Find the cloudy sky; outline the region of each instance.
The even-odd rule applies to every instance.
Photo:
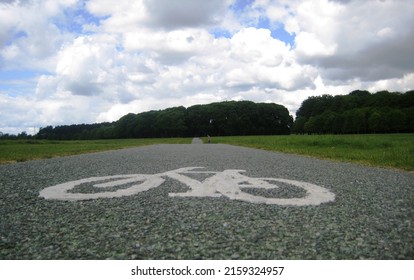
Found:
[[[30,134],[47,125],[86,123],[113,121],[130,112],[139,112],[176,106],[188,106],[228,100],[250,100],[258,102],[274,102],[286,106],[293,116],[303,100],[312,95],[333,94],[345,94],[356,89],[401,91],[414,90],[414,1],[404,0],[157,0],[0,0],[0,132],[16,134],[25,131]]]

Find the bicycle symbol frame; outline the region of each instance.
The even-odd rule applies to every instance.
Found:
[[[88,200],[102,198],[113,198],[134,195],[157,187],[165,182],[164,177],[168,177],[184,184],[190,189],[185,192],[169,193],[169,197],[208,197],[215,198],[224,196],[232,200],[238,200],[252,203],[297,206],[319,205],[323,203],[331,202],[335,200],[335,194],[323,187],[313,184],[305,182],[278,178],[253,178],[242,174],[245,170],[228,169],[221,172],[196,170],[204,167],[187,167],[156,174],[131,174],[97,177],[93,177],[67,182],[46,188],[40,191],[39,196],[51,200],[63,200],[67,201]],[[271,197],[250,194],[242,189],[262,189],[266,190],[284,188],[277,183],[290,185],[301,188],[306,191],[306,195],[302,197],[285,198]],[[93,187],[104,190],[110,188],[119,187],[115,190],[91,193],[71,192],[75,187],[88,183],[93,183]],[[201,182],[184,174],[213,174]]]

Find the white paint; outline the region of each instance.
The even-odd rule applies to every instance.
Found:
[[[109,198],[133,195],[150,189],[160,185],[165,181],[163,178],[151,175],[133,174],[128,175],[120,175],[100,177],[94,177],[73,181],[71,181],[43,189],[40,193],[40,196],[49,199],[74,201],[79,200],[87,200],[101,198]],[[68,192],[72,189],[82,184],[86,183],[97,182],[112,179],[121,179],[103,183],[94,184],[93,186],[97,188],[108,188],[110,187],[121,186],[128,183],[137,182],[137,184],[125,189],[119,189],[115,191],[111,191],[94,193],[80,193]]]
[[[169,197],[212,197],[212,198],[224,196],[230,199],[256,203],[297,206],[316,205],[323,203],[334,201],[335,195],[327,189],[320,186],[305,182],[278,178],[253,178],[243,175],[244,170],[235,170],[229,169],[222,172],[214,172],[195,170],[203,167],[187,167],[152,175],[146,174],[139,174],[119,175],[99,177],[94,177],[63,183],[43,189],[40,193],[40,197],[47,199],[75,201],[78,200],[87,200],[101,198],[109,198],[133,195],[140,193],[159,186],[166,180],[162,177],[168,177],[184,184],[190,188],[187,192],[179,193],[170,193]],[[277,184],[278,182],[298,187],[303,189],[307,192],[304,197],[296,198],[280,198],[256,196],[243,191],[243,188],[257,188],[268,189],[281,188]],[[95,193],[77,193],[69,191],[82,184],[96,182],[93,187],[100,188],[121,187],[126,184],[132,184],[131,186],[113,191],[107,191]],[[213,174],[203,181],[199,181],[184,175],[187,174]]]

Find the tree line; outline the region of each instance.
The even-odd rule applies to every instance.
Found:
[[[249,101],[231,101],[221,102],[204,105],[196,105],[186,108],[181,106],[162,110],[145,112],[136,114],[130,113],[122,117],[117,121],[92,124],[79,124],[55,126],[48,126],[40,129],[36,135],[32,136],[24,132],[17,135],[0,134],[0,138],[13,139],[23,139],[30,138],[60,140],[77,140],[100,139],[174,137],[219,136],[248,135],[274,135],[295,133],[300,134],[342,134],[377,133],[399,133],[414,132],[414,90],[403,93],[383,91],[372,93],[360,90],[356,90],[346,95],[333,95],[312,96],[303,101],[297,112],[295,121],[284,106],[272,103],[256,103]]]
[[[210,136],[255,135],[266,135],[289,134],[294,120],[284,106],[272,103],[256,103],[249,101],[227,101],[203,105],[197,105],[186,108],[181,106],[162,110],[145,112],[136,114],[130,113],[122,117],[118,121],[110,123],[63,125],[54,127],[48,126],[40,129],[34,137],[40,139],[63,140],[111,139],[122,138],[153,138]]]
[[[313,134],[348,134],[371,133],[391,133],[414,132],[414,91],[409,91],[405,93],[382,91],[372,94],[367,91],[356,90],[346,95],[338,95],[336,96],[326,95],[310,97],[302,103],[296,114],[296,119],[291,132],[300,134],[304,133]]]

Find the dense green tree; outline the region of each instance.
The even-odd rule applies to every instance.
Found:
[[[323,121],[323,127],[322,129],[323,133],[332,133],[334,128],[334,123],[337,116],[334,112],[328,111],[324,113],[322,117]]]
[[[185,107],[177,107],[175,108],[170,108],[159,112],[155,117],[154,121],[155,135],[152,137],[182,137],[186,135],[187,129],[185,122]]]
[[[378,133],[401,132],[414,132],[414,91],[402,93],[383,91],[372,94],[367,91],[356,90],[347,95],[329,96],[331,95],[314,96],[304,100],[297,112],[295,123],[284,106],[270,103],[256,103],[249,101],[234,101],[220,102],[204,105],[195,105],[188,108],[180,107],[169,108],[164,110],[143,112],[138,114],[130,113],[122,117],[118,121],[111,123],[68,125],[41,128],[35,138],[48,139],[98,139],[121,138],[174,137],[245,135],[265,135],[288,134],[292,131],[296,133],[333,133],[337,134],[346,133]],[[9,134],[2,137],[10,138]],[[18,137],[25,137],[23,133]]]
[[[403,130],[405,126],[406,121],[406,117],[404,113],[401,110],[397,109],[390,109],[386,114],[386,119],[388,120],[388,124],[391,131],[392,132],[399,132]]]
[[[307,118],[303,117],[297,117],[293,125],[292,132],[297,134],[301,134],[305,133],[304,127],[306,122],[307,122]]]
[[[305,123],[304,127],[304,131],[309,134],[316,133],[318,132],[317,121],[316,117],[310,117],[308,121]]]
[[[164,110],[144,112],[139,114],[129,113],[113,123],[108,123],[88,125],[76,125],[41,128],[37,137],[51,139],[86,139],[131,138],[203,136],[209,135],[213,136],[240,135],[250,135],[261,134],[265,135],[276,134],[289,134],[293,123],[293,119],[286,108],[280,105],[268,103],[255,103],[248,101],[231,101],[227,102],[221,102],[204,105],[196,105],[188,108],[180,107],[169,108]]]
[[[374,133],[383,131],[385,128],[383,122],[382,124],[382,119],[383,119],[380,112],[375,112],[370,115],[368,122],[369,130]]]
[[[413,112],[414,110],[414,91],[410,91],[405,93],[382,91],[372,94],[367,91],[356,90],[347,95],[340,95],[333,97],[328,95],[316,96],[310,97],[304,101],[298,111],[293,131],[296,133],[333,133],[337,134],[342,133],[378,133],[401,132],[414,132],[413,126],[414,122]]]

